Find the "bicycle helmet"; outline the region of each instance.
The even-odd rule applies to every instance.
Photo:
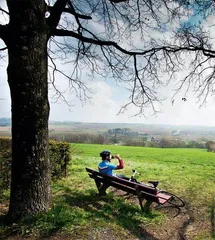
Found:
[[[109,150],[105,150],[101,152],[100,153],[100,158],[101,156],[103,160],[104,159],[108,156],[110,156],[111,152]]]

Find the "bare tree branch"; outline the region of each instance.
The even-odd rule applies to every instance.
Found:
[[[52,28],[56,28],[60,20],[61,16],[62,13],[65,8],[68,1],[69,0],[57,0],[52,8],[51,7],[50,15],[47,20],[48,25]]]
[[[155,51],[159,51],[166,48],[167,47],[156,48],[158,49],[152,49],[141,52],[128,51],[121,47],[115,42],[102,40],[93,39],[91,38],[85,37],[76,33],[72,31],[65,30],[59,29],[54,29],[52,33],[54,37],[55,36],[68,36],[73,37],[87,43],[90,43],[101,46],[112,46],[114,47],[123,53],[131,55],[143,55],[149,53],[147,52]],[[173,49],[174,51],[176,50],[174,49]]]
[[[123,53],[131,55],[146,55],[147,53],[154,52],[154,53],[163,50],[169,52],[173,52],[173,53],[185,51],[194,51],[192,52],[198,51],[202,51],[205,55],[213,57],[215,57],[215,50],[207,49],[206,49],[202,46],[187,46],[183,47],[171,45],[167,45],[165,46],[152,48],[148,50],[142,51],[128,51],[125,49],[121,47],[115,42],[111,41],[99,40],[86,37],[78,34],[72,31],[64,30],[60,29],[56,29],[52,31],[53,36],[68,36],[73,37],[87,43],[92,43],[101,46],[112,46],[114,47]]]
[[[74,15],[76,22],[70,21],[65,17],[65,26],[63,23],[56,29],[52,29],[53,40],[56,46],[64,52],[64,62],[73,64],[73,77],[80,80],[81,65],[89,69],[92,79],[95,73],[101,75],[104,79],[114,78],[117,83],[126,83],[130,92],[130,96],[129,103],[124,105],[120,111],[124,111],[132,104],[139,108],[139,114],[143,114],[145,108],[149,106],[156,112],[154,103],[159,102],[161,98],[159,91],[159,86],[165,86],[172,80],[177,84],[176,93],[179,93],[181,89],[187,86],[186,94],[192,84],[196,85],[195,90],[207,95],[208,89],[212,89],[212,83],[214,74],[211,68],[206,66],[211,59],[215,59],[215,51],[208,40],[207,32],[184,28],[177,29],[174,34],[175,39],[161,40],[151,35],[150,31],[158,30],[162,35],[166,30],[164,25],[171,25],[177,18],[179,24],[181,21],[180,17],[184,17],[189,16],[190,7],[188,1],[173,1],[161,0],[153,2],[144,0],[135,2],[120,0],[102,0],[95,3],[85,0],[90,8],[84,8],[81,1],[79,5],[74,1],[67,3],[68,9],[65,11]],[[130,37],[132,32],[139,36],[142,43],[138,49],[131,40],[128,45],[124,45]],[[184,69],[184,55],[189,56],[185,59],[190,62],[189,68],[190,72],[184,77],[177,76],[178,72]],[[93,27],[93,23],[97,23],[104,27],[104,34],[100,35],[98,31]],[[91,22],[81,21],[85,15],[93,17]],[[68,37],[72,37],[70,44],[62,43]],[[207,74],[204,85],[199,76]],[[56,42],[55,36],[64,37],[63,41]],[[71,61],[69,54],[73,54],[77,56]],[[203,10],[204,4],[197,2]],[[197,56],[191,60],[190,56]],[[161,78],[165,73],[165,80]],[[197,88],[198,82],[201,87]]]
[[[9,14],[9,12],[0,7],[0,11],[1,11],[7,14],[8,16]]]
[[[0,51],[3,51],[7,49],[7,47],[3,47],[5,48],[0,48]]]
[[[62,12],[69,13],[73,15],[79,17],[77,18],[86,19],[92,19],[92,17],[90,16],[83,15],[76,12],[75,11],[74,9],[66,8],[65,7],[62,11]],[[53,6],[48,6],[48,9],[51,13],[53,10]]]
[[[125,2],[129,0],[110,0],[110,2],[115,3]]]
[[[68,75],[64,72],[58,68],[54,60],[49,53],[48,56],[51,62],[51,65],[49,65],[49,69],[53,70],[52,71],[52,73],[50,75],[51,83],[55,91],[55,95],[54,98],[60,99],[70,107],[75,106],[68,101],[67,100],[62,92],[56,87],[55,82],[56,79],[55,76],[56,73],[59,73],[69,81],[69,90],[75,92],[77,98],[83,103],[90,100],[91,97],[87,94],[90,93],[91,93],[91,91],[82,81],[77,78],[79,77],[74,78],[72,77],[73,75],[72,73],[71,76]],[[51,52],[50,48],[49,51],[50,52]]]

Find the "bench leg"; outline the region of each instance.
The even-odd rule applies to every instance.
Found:
[[[148,213],[150,211],[150,207],[152,203],[152,201],[146,200],[145,204],[143,206],[143,201],[145,200],[143,196],[137,187],[136,190],[139,202],[142,212]]]
[[[145,199],[143,197],[138,195],[138,198],[139,202],[142,212],[148,213],[149,211],[150,213],[150,207],[152,203],[152,201],[146,200],[145,204],[143,206],[143,202]]]
[[[98,190],[98,192],[101,186],[101,182],[96,179],[94,179]]]
[[[110,185],[106,183],[101,184],[101,182],[95,179],[95,181],[99,194],[99,196],[105,196],[106,194],[106,190]]]
[[[145,210],[143,211],[147,213],[150,212],[150,207],[152,203],[152,201],[147,200],[143,208]]]
[[[99,195],[101,196],[105,196],[106,195],[106,191],[107,189],[110,185],[105,183],[103,183],[99,190]]]
[[[142,212],[144,212],[144,208],[143,203],[144,198],[143,198],[141,193],[137,187],[136,190],[139,202]]]

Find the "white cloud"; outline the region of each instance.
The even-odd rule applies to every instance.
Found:
[[[70,111],[68,106],[60,101],[56,103],[51,103],[50,119],[53,120],[65,121],[66,120],[71,121],[94,122],[118,122],[133,123],[131,122],[140,123],[164,124],[205,125],[215,125],[214,116],[215,116],[214,99],[212,98],[208,99],[208,103],[205,107],[199,108],[194,97],[190,93],[187,98],[186,102],[181,100],[182,95],[180,94],[175,97],[175,101],[173,107],[170,99],[173,93],[173,92],[166,88],[166,95],[168,98],[161,107],[162,112],[153,117],[147,114],[146,118],[130,117],[138,111],[132,105],[125,114],[116,115],[123,103],[125,103],[128,98],[127,92],[120,86],[118,87],[112,83],[100,81],[93,81],[89,85],[95,93],[92,99],[92,104],[88,103],[82,106],[82,104],[74,95],[72,96],[67,93],[68,98],[70,99],[75,106]],[[1,68],[1,73],[0,82],[0,99],[5,99],[0,101],[0,117],[11,117],[11,112],[9,86],[8,86],[5,69]],[[64,82],[63,87],[66,88],[67,82],[59,78],[59,84]],[[116,97],[120,95],[120,98]]]
[[[114,97],[113,92],[120,94],[121,89],[111,86],[104,82],[92,83],[91,87],[97,92],[94,96],[92,100],[92,106],[88,103],[83,106],[76,99],[74,102],[75,106],[71,112],[65,104],[52,104],[50,117],[52,120],[69,121],[96,122],[105,122],[146,123],[160,124],[195,125],[215,125],[215,122],[213,121],[215,113],[214,100],[210,99],[206,107],[200,109],[192,96],[188,97],[186,102],[182,101],[180,94],[175,99],[174,106],[169,99],[163,102],[162,108],[163,112],[160,113],[155,116],[151,116],[148,114],[146,118],[134,117],[130,117],[135,114],[137,110],[134,106],[130,107],[128,111],[123,114],[117,115],[119,110],[122,105],[122,101],[113,100]]]

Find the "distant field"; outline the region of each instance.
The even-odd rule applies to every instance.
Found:
[[[123,128],[127,128],[134,132],[138,132],[140,134],[147,134],[151,137],[152,136],[156,137],[171,136],[172,131],[178,131],[181,133],[177,136],[182,139],[191,140],[201,140],[199,141],[215,140],[215,126],[178,126],[174,125],[156,124],[146,124],[124,123],[95,123],[73,122],[50,122],[49,127],[50,135],[54,135],[53,134],[62,136],[66,134],[81,132],[82,133],[92,133],[101,134],[105,133],[110,129]],[[0,126],[0,135],[11,135],[11,126]],[[202,139],[202,138],[206,138],[206,140]]]
[[[9,126],[0,126],[0,136],[10,136],[11,134],[11,127]]]
[[[49,129],[52,131],[60,132],[67,131],[71,131],[92,132],[97,133],[102,132],[106,132],[110,129],[121,128],[128,128],[135,132],[142,133],[146,133],[150,135],[165,136],[171,135],[171,132],[175,130],[180,131],[180,136],[185,137],[188,139],[191,139],[200,138],[204,136],[211,138],[215,138],[215,127],[205,126],[182,126],[168,125],[150,124],[120,123],[85,123],[81,122],[79,123],[73,123],[49,124]]]

